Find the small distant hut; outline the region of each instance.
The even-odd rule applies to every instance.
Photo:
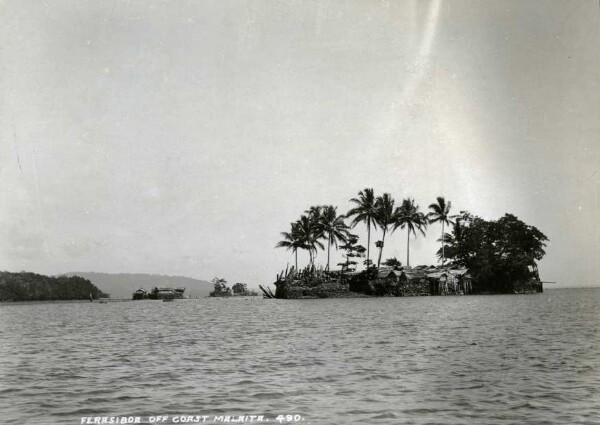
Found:
[[[415,268],[411,269],[407,267],[401,273],[399,277],[399,296],[422,296],[431,295],[430,283],[426,274],[422,269]]]
[[[154,292],[156,299],[179,299],[183,298],[185,288],[158,287],[155,287],[153,292]]]
[[[428,269],[427,275],[426,275],[429,281],[432,295],[446,295],[449,293],[448,284],[448,274],[445,270],[441,269]]]
[[[467,268],[463,268],[455,269],[437,268],[435,269],[428,269],[427,276],[430,282],[432,295],[455,295],[470,294],[472,290],[471,283],[471,276]]]
[[[457,291],[458,294],[472,294],[472,283],[470,271],[466,268],[460,268],[458,269],[454,269],[450,270],[450,274],[456,279]]]
[[[378,270],[377,279],[372,284],[372,289],[375,294],[380,295],[392,295],[396,296],[399,295],[399,279],[401,272],[397,271],[392,267],[383,267]]]
[[[383,267],[379,269],[377,279],[379,280],[383,280],[390,283],[398,283],[399,273],[391,267],[387,268],[389,267],[383,268]]]
[[[144,288],[140,288],[134,292],[133,295],[133,300],[139,300],[148,298],[148,293]]]

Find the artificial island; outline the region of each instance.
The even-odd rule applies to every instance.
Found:
[[[510,213],[496,220],[485,220],[467,211],[451,214],[451,202],[440,196],[428,208],[428,213],[421,212],[414,199],[405,198],[398,207],[389,192],[376,197],[373,189],[365,188],[349,201],[354,205],[346,214],[338,214],[337,207],[330,205],[312,206],[290,225],[289,231],[282,232],[283,239],[275,246],[292,251],[295,257],[294,265],[278,274],[274,283],[275,292],[269,286],[260,286],[264,297],[289,299],[308,298],[335,298],[359,296],[402,296],[535,293],[544,292],[536,263],[544,257],[547,237],[534,226],[528,225]],[[410,239],[418,234],[426,237],[427,226],[439,224],[441,233],[437,241],[441,244],[437,254],[439,264],[410,267]],[[407,231],[406,266],[394,257],[381,261],[387,237],[399,229]],[[330,268],[331,247],[342,250],[345,261],[337,264],[339,268],[334,270]],[[359,224],[367,227],[367,247],[360,245],[358,236],[350,231]],[[371,259],[371,235],[374,230],[381,230],[381,239],[374,244],[378,250],[376,262]],[[309,262],[303,269],[298,268],[298,250],[306,250],[309,255]],[[317,265],[316,259],[319,249],[327,252],[327,264]],[[357,267],[362,258],[363,269],[358,272]]]

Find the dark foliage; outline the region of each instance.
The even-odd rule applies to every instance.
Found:
[[[344,252],[343,256],[346,258],[346,262],[338,263],[342,268],[342,271],[354,271],[358,262],[353,260],[363,257],[366,250],[362,245],[358,245],[358,236],[352,234],[348,234],[347,239],[345,244],[338,247]]]
[[[63,276],[53,277],[31,273],[22,272],[18,273],[0,272],[0,301],[43,301],[66,300],[82,300],[89,299],[91,294],[94,299],[102,298],[107,296],[88,280],[77,276],[69,277]]]
[[[455,264],[469,268],[472,274],[474,282],[474,292],[512,293],[516,284],[533,279],[538,279],[536,262],[542,259],[545,254],[544,248],[548,240],[546,236],[536,228],[525,223],[512,214],[507,214],[498,220],[494,221],[488,221],[464,212],[457,219],[451,234],[445,234],[443,240],[445,253],[445,257],[452,260]]]
[[[377,267],[372,266],[352,276],[349,280],[349,290],[353,292],[360,293],[368,295],[374,295],[375,291],[373,287],[370,282],[376,280],[378,272]]]
[[[401,267],[402,265],[402,263],[394,257],[393,258],[389,258],[385,260],[382,264],[385,266],[390,267]]]
[[[210,292],[209,297],[216,297],[231,296],[232,292],[231,288],[227,286],[227,281],[222,278],[214,277],[211,282],[212,282],[214,286],[214,291]]]
[[[238,282],[232,286],[233,293],[238,294],[242,293],[247,292],[247,285],[244,283],[240,283]]]
[[[398,286],[397,284],[393,284],[392,281],[385,279],[378,279],[372,282],[374,295],[379,296],[399,296]]]
[[[246,296],[254,296],[258,295],[257,293],[248,289],[247,284],[238,282],[232,286],[233,295]]]

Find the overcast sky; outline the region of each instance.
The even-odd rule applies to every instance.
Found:
[[[55,274],[73,271],[161,273],[207,279],[217,276],[254,285],[273,282],[276,273],[294,260],[292,254],[274,247],[291,222],[313,204],[334,204],[344,213],[352,206],[347,201],[365,187],[392,194],[398,202],[410,196],[424,209],[440,195],[451,201],[454,213],[464,209],[489,220],[510,212],[549,236],[546,258],[540,262],[541,278],[567,286],[595,285],[600,275],[600,164],[599,14],[597,1],[278,1],[14,1],[0,2],[0,269]],[[440,227],[436,224],[429,227],[428,236],[411,241],[411,264],[434,264]],[[383,256],[406,260],[406,233],[400,229],[389,237]]]

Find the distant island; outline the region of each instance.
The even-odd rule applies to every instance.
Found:
[[[177,288],[167,287],[156,287],[149,291],[144,288],[140,288],[132,294],[132,300],[163,300],[170,301],[176,299],[184,299],[185,288],[181,287]]]
[[[34,301],[84,300],[104,298],[106,294],[88,280],[78,276],[73,276],[69,277],[65,276],[52,277],[33,273],[23,272],[18,273],[4,272],[0,272],[0,301],[5,302]]]
[[[389,192],[376,197],[373,188],[367,188],[358,192],[358,197],[349,200],[355,206],[345,214],[338,214],[337,207],[330,205],[312,206],[290,225],[290,231],[280,233],[284,237],[275,247],[293,251],[295,259],[294,265],[277,275],[274,292],[268,287],[259,286],[265,298],[321,298],[363,296],[397,296],[536,293],[544,291],[536,263],[544,257],[547,237],[534,226],[528,225],[510,213],[497,220],[485,220],[466,211],[451,216],[451,202],[440,196],[430,205],[428,214],[423,213],[413,199],[405,198],[398,207]],[[440,264],[410,267],[410,238],[418,233],[425,237],[427,227],[435,222],[441,225],[441,236],[436,240],[442,244],[437,254]],[[406,266],[395,258],[390,258],[382,262],[382,256],[387,236],[399,229],[406,229]],[[379,228],[382,235],[381,240],[374,242],[379,251],[376,264],[370,259],[371,231]],[[345,261],[337,264],[340,268],[336,270],[330,269],[330,252],[332,247],[343,250]],[[361,223],[367,227],[367,246],[358,245],[358,236],[349,230]],[[309,263],[301,270],[298,266],[298,249],[309,253]],[[319,249],[327,252],[327,263],[318,266],[315,260]],[[366,255],[364,270],[357,271],[358,260]],[[346,225],[345,219],[350,219],[350,225]]]
[[[230,288],[227,284],[226,279],[216,277],[212,279],[214,290],[208,295],[211,297],[225,297],[248,296],[258,296],[258,293],[254,291],[248,289],[247,284],[239,282],[235,284]]]

